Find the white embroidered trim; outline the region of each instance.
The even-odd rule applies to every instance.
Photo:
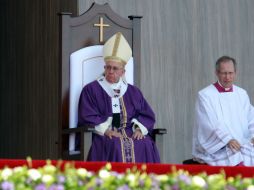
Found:
[[[109,128],[111,127],[112,121],[113,118],[111,117],[109,117],[105,122],[95,126],[95,133],[96,133],[100,135],[104,135],[105,131]]]
[[[125,93],[127,91],[128,83],[124,82],[122,78],[120,78],[119,82],[116,84],[112,84],[108,83],[104,76],[102,76],[97,79],[97,80],[102,87],[111,98],[115,97],[115,95],[118,95],[118,98],[122,97]],[[113,87],[118,87],[116,88],[120,89],[120,94],[115,93],[113,89]]]
[[[119,98],[112,98],[112,112],[115,113],[120,113],[120,103]]]
[[[108,83],[104,76],[102,76],[97,79],[97,80],[101,86],[111,98],[112,99],[111,104],[112,102],[112,112],[115,113],[120,113],[120,103],[119,98],[123,96],[127,90],[128,84],[126,82],[125,83],[121,77],[119,81],[120,82],[113,84]],[[118,89],[120,90],[120,94],[116,93],[113,89]]]
[[[139,127],[141,131],[144,136],[148,134],[148,131],[146,127],[136,119],[135,118],[131,120],[131,122],[136,124],[137,126],[138,124],[138,128]],[[135,131],[134,125],[132,128],[133,132]]]

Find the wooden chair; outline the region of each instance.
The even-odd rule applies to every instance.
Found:
[[[141,58],[140,54],[141,40],[140,42],[141,29],[140,25],[142,16],[129,16],[129,19],[125,19],[120,17],[112,11],[108,4],[100,5],[94,3],[87,12],[80,16],[76,17],[71,17],[70,13],[61,13],[60,16],[61,27],[60,46],[61,47],[60,54],[61,59],[60,63],[60,67],[62,75],[60,81],[62,89],[61,92],[61,98],[59,119],[60,149],[60,154],[63,159],[74,160],[85,160],[91,144],[91,132],[95,129],[91,126],[79,127],[77,129],[77,104],[80,93],[84,85],[94,79],[94,75],[87,80],[82,78],[88,74],[82,75],[87,72],[96,75],[102,73],[103,66],[102,53],[100,52],[105,41],[117,32],[121,32],[125,36],[133,51],[132,68],[132,81],[127,81],[139,86],[140,82],[140,64]],[[72,73],[73,71],[70,63],[72,60],[75,54],[84,53],[84,49],[88,49],[92,48],[85,53],[90,52],[92,57],[80,58],[79,63],[87,66],[92,61],[98,63],[97,69],[88,70],[82,66],[76,67],[82,70],[81,75],[82,80],[74,80],[79,81],[78,88],[74,93],[70,91],[73,87],[73,76],[77,75]],[[75,134],[80,134],[81,139],[80,146],[80,150],[76,151],[74,148],[75,144]],[[155,129],[153,137],[156,133],[161,136],[166,133],[166,129]],[[158,147],[161,154],[163,153],[163,141],[158,141]],[[74,81],[74,86],[77,85]]]

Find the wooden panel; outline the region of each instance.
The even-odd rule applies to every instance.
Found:
[[[59,18],[57,13],[61,11],[70,11],[77,12],[70,9],[77,6],[75,2],[63,1],[58,0],[54,1],[47,0],[43,1],[37,0],[29,1],[1,0],[1,24],[3,23],[4,30],[1,34],[1,43],[3,39],[3,47],[1,46],[1,71],[1,117],[0,124],[1,128],[0,139],[0,156],[10,158],[23,158],[30,156],[35,159],[43,159],[47,158],[56,159],[58,156],[58,84],[59,79],[58,64],[58,56],[59,50],[58,45],[59,39]]]
[[[142,20],[141,51],[141,88],[145,96],[155,111],[157,116],[157,127],[167,127],[168,133],[164,141],[165,147],[166,162],[177,163],[181,163],[185,159],[191,157],[192,128],[194,121],[194,104],[197,92],[204,87],[215,81],[214,69],[214,65],[217,58],[225,54],[235,57],[239,63],[239,74],[237,83],[248,91],[253,101],[254,97],[254,88],[253,84],[254,78],[254,42],[254,13],[252,9],[254,6],[254,1],[250,0],[240,1],[242,0],[204,0],[200,1],[194,0],[162,0],[158,1],[150,0],[131,0],[127,1],[123,0],[107,0],[114,11],[124,17],[131,14],[143,16]],[[85,9],[90,6],[93,0],[79,0],[79,5],[83,5]],[[96,3],[105,3],[105,1],[97,0]],[[79,12],[84,10],[79,6]]]
[[[0,37],[1,41],[0,46],[0,85],[0,127],[1,130],[0,135],[0,156],[11,153],[10,146],[5,147],[7,144],[16,143],[16,139],[10,139],[11,133],[10,127],[16,125],[16,116],[15,112],[16,100],[15,96],[16,90],[16,86],[15,81],[16,71],[14,63],[15,57],[11,56],[16,52],[12,48],[15,42],[15,39],[12,30],[16,28],[8,24],[8,22],[15,22],[15,20],[5,16],[9,14],[11,10],[7,0],[0,0],[0,23],[1,24]],[[12,76],[12,80],[8,80],[7,76]]]

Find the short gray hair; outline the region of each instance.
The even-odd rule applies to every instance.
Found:
[[[220,64],[225,62],[232,61],[233,62],[235,71],[236,71],[236,68],[237,64],[234,58],[224,55],[225,56],[220,57],[216,62],[215,69],[216,67],[216,71],[218,71],[220,66]]]

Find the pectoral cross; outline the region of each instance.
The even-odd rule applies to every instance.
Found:
[[[100,35],[99,42],[103,42],[103,31],[104,27],[107,27],[111,26],[108,24],[104,24],[103,21],[103,17],[100,17],[100,23],[94,24],[94,26],[99,27],[100,32],[99,30]]]

